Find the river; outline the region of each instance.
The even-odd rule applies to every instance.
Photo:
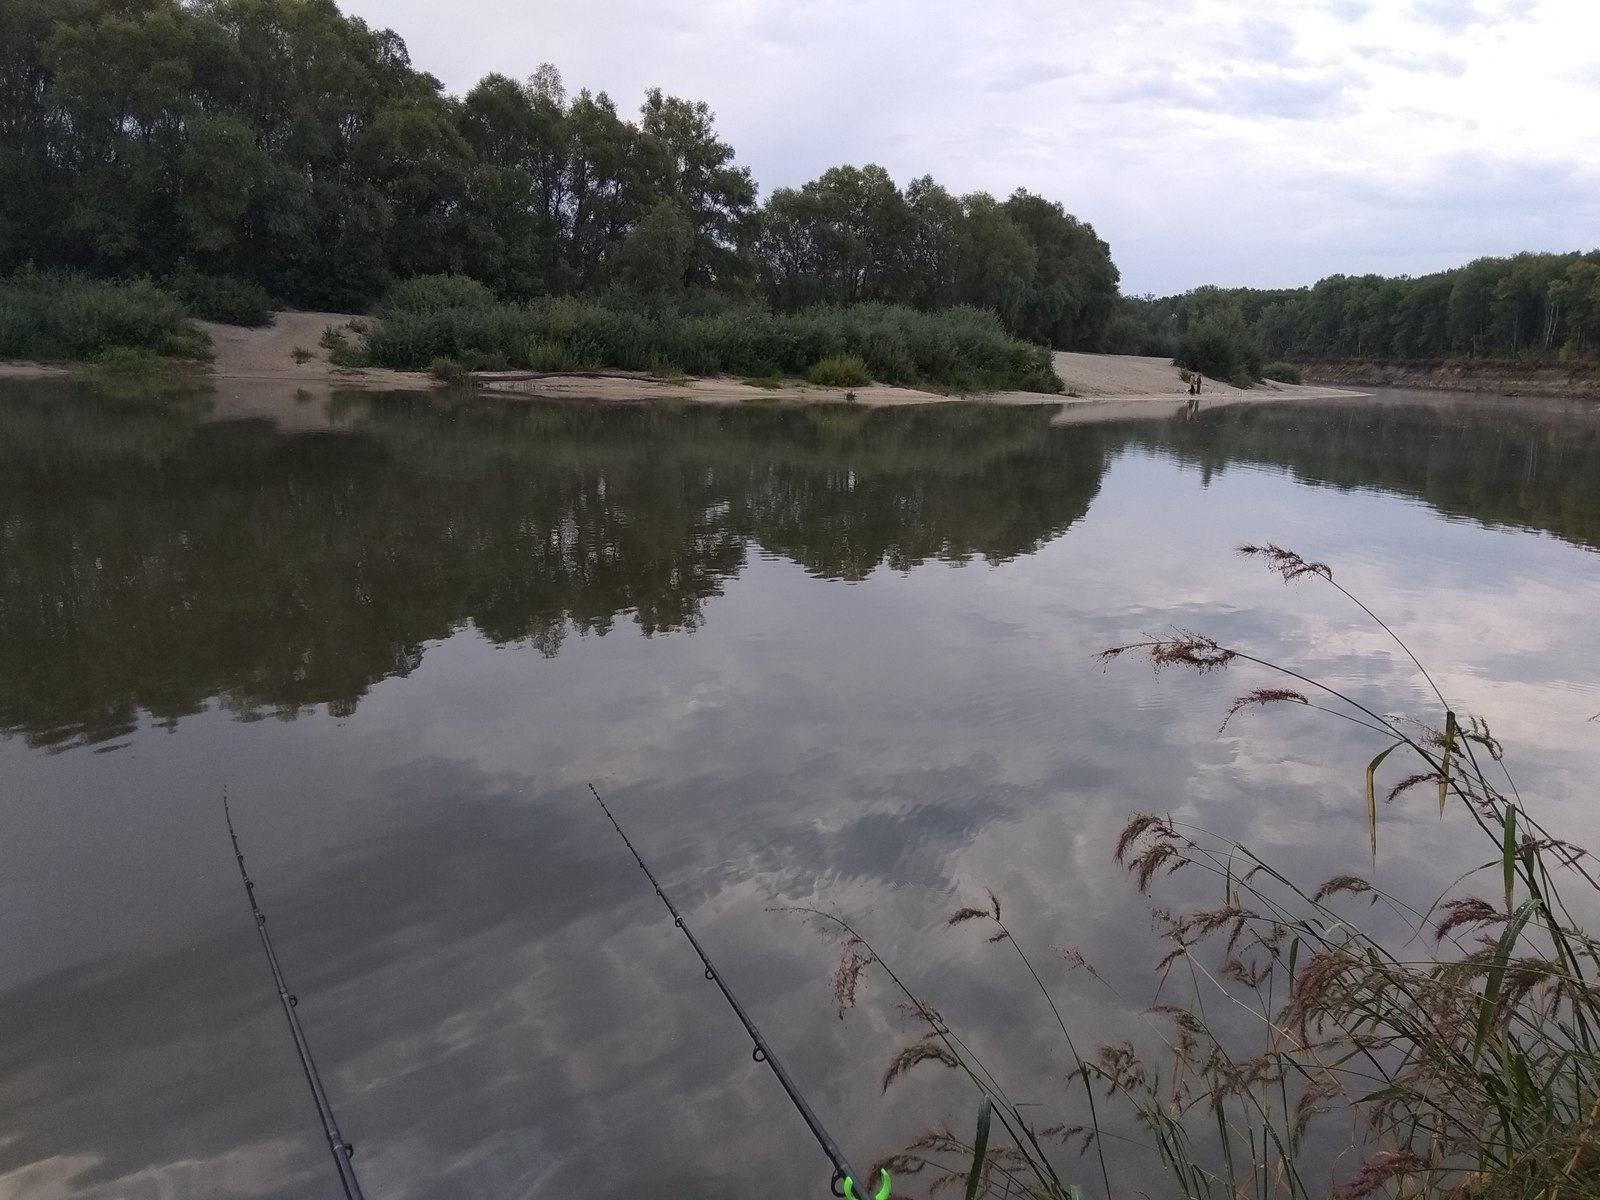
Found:
[[[598,787],[822,1117],[858,1163],[892,1152],[930,1123],[969,1127],[975,1100],[954,1075],[923,1065],[882,1093],[884,1067],[909,1033],[883,977],[869,970],[856,1007],[841,1020],[828,984],[840,947],[783,905],[843,913],[1050,1121],[1080,1118],[1054,1021],[1010,950],[944,918],[993,892],[1084,1046],[1127,1037],[1156,987],[1151,905],[1203,899],[1203,881],[1175,875],[1145,900],[1110,853],[1132,813],[1168,812],[1249,846],[1299,880],[1371,871],[1363,787],[1373,735],[1305,711],[1250,711],[1218,730],[1231,698],[1270,679],[1234,668],[1202,676],[1094,660],[1101,648],[1176,628],[1199,630],[1324,679],[1381,710],[1443,716],[1406,657],[1347,601],[1313,578],[1286,585],[1234,547],[1273,541],[1323,561],[1420,656],[1454,706],[1489,717],[1528,804],[1574,841],[1599,842],[1589,793],[1600,766],[1600,415],[1591,406],[1392,392],[1362,400],[1202,410],[1195,419],[1052,427],[1051,408],[512,405],[447,396],[112,390],[74,381],[0,382],[0,1198],[332,1197],[340,1194],[229,851],[220,798],[226,788],[279,956],[370,1199],[825,1196],[830,1169],[586,790]],[[1418,793],[1381,809],[1376,874],[1424,902],[1485,853],[1467,822]],[[1109,1138],[1118,1183],[1148,1184],[1149,1154]],[[1064,1150],[1059,1165],[1098,1195],[1097,1168]]]

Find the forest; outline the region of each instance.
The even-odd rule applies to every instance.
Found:
[[[1430,362],[1446,359],[1520,360],[1527,362],[1581,362],[1600,358],[1600,249],[1586,253],[1524,253],[1506,258],[1480,258],[1462,267],[1417,277],[1332,275],[1305,289],[1202,288],[1174,297],[1135,296],[1124,300],[1127,321],[1117,331],[1120,352],[1173,356],[1199,337],[1233,343],[1242,357],[1307,362],[1336,359]]]
[[[483,282],[502,303],[571,296],[794,313],[817,305],[896,304],[927,312],[965,305],[991,313],[1011,336],[1062,348],[1100,349],[1119,314],[1118,275],[1105,242],[1057,203],[1021,190],[1002,200],[981,192],[957,197],[926,175],[900,187],[881,166],[836,166],[802,187],[774,189],[764,200],[704,104],[651,90],[633,119],[604,93],[569,92],[555,67],[542,65],[525,81],[489,74],[459,98],[413,64],[401,37],[342,14],[331,0],[8,0],[0,10],[0,278],[24,269],[154,281],[200,299],[251,292],[299,308],[366,311],[394,282],[424,275],[461,275]]]

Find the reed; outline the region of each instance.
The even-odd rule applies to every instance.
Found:
[[[1335,588],[1391,637],[1433,691],[1440,709],[1421,719],[1387,715],[1300,670],[1187,630],[1107,649],[1102,663],[1137,655],[1157,669],[1264,672],[1269,682],[1242,692],[1222,717],[1224,726],[1248,711],[1288,704],[1354,724],[1385,740],[1364,770],[1374,874],[1308,882],[1291,878],[1241,843],[1152,812],[1131,816],[1111,853],[1153,903],[1174,873],[1203,874],[1219,886],[1220,904],[1154,913],[1165,952],[1157,965],[1162,1002],[1143,1006],[1149,1041],[1099,1046],[1082,1056],[1049,989],[1003,919],[998,898],[951,913],[949,927],[980,928],[1016,956],[1025,979],[1043,995],[1085,1101],[1080,1112],[1047,1122],[1024,1113],[934,1010],[891,975],[923,1032],[891,1057],[885,1088],[929,1061],[966,1073],[979,1094],[980,1112],[1002,1118],[1000,1136],[964,1138],[946,1128],[930,1131],[889,1161],[899,1178],[925,1171],[937,1189],[965,1186],[966,1195],[1062,1196],[1061,1148],[1094,1153],[1075,1170],[1109,1195],[1118,1153],[1155,1154],[1172,1180],[1172,1194],[1196,1198],[1425,1197],[1443,1200],[1579,1200],[1600,1195],[1600,946],[1563,897],[1563,888],[1600,892],[1584,851],[1546,829],[1526,809],[1486,720],[1454,712],[1409,647],[1369,608],[1334,580],[1331,568],[1273,544],[1239,548],[1288,581]],[[1455,886],[1430,905],[1414,908],[1378,877],[1378,771],[1394,754],[1411,760],[1385,801],[1427,793],[1443,817],[1463,818],[1485,838],[1485,855],[1464,865]],[[834,986],[842,1011],[853,1004],[864,973],[880,961],[852,926]],[[1104,1104],[1131,1114],[1145,1133],[1139,1146],[1107,1141]],[[1065,951],[1071,965],[1093,971],[1079,955]]]

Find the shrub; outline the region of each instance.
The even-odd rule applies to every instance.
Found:
[[[1262,378],[1283,383],[1298,385],[1303,382],[1303,374],[1300,368],[1293,364],[1279,361],[1267,364],[1263,367],[1261,372]]]
[[[823,359],[813,365],[806,376],[809,381],[820,386],[837,387],[847,387],[863,386],[873,382],[873,377],[864,360],[856,355],[837,355]]]
[[[176,298],[146,281],[124,282],[98,280],[72,273],[42,273],[29,271],[0,282],[0,357],[79,361],[93,360],[109,349],[142,349],[154,355],[195,359],[205,357],[209,344],[206,338],[187,324],[185,311]]]
[[[366,333],[366,349],[373,364],[415,370],[442,356],[463,359],[474,353],[501,355],[514,365],[548,371],[600,368],[649,371],[665,363],[693,375],[803,375],[831,358],[853,359],[860,366],[831,386],[860,386],[876,378],[907,384],[960,387],[972,391],[1014,389],[1052,393],[1062,390],[1049,351],[1010,338],[993,315],[966,308],[930,314],[887,305],[820,306],[791,314],[776,314],[758,305],[691,303],[682,308],[648,309],[614,298],[545,297],[525,305],[495,304],[444,305],[451,284],[437,286],[412,279],[404,304],[386,303],[383,321]]]
[[[184,269],[168,278],[165,285],[184,305],[190,316],[214,322],[249,327],[261,327],[272,321],[271,303],[267,291],[256,283],[227,275],[206,275]]]
[[[442,356],[434,359],[430,364],[429,371],[434,378],[442,382],[452,384],[464,384],[472,382],[472,374],[465,364],[451,357]]]
[[[456,275],[430,275],[413,277],[392,285],[384,295],[380,310],[385,317],[401,312],[424,315],[437,313],[452,309],[483,309],[495,306],[496,296],[486,285],[469,277]]]
[[[546,341],[537,341],[530,343],[525,353],[525,360],[530,370],[556,373],[569,372],[577,369],[577,360],[562,344]]]

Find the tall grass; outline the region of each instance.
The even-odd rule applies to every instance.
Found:
[[[122,282],[99,280],[68,273],[22,272],[0,282],[0,358],[21,358],[48,361],[88,361],[111,352],[142,351],[147,354],[181,358],[201,358],[207,353],[207,340],[187,325],[185,308],[177,299],[146,281]]]
[[[407,281],[385,299],[382,324],[368,333],[367,349],[374,365],[416,370],[441,357],[470,362],[487,355],[499,356],[515,368],[652,370],[665,363],[693,375],[802,376],[827,359],[857,356],[873,379],[887,383],[977,391],[1010,389],[1057,393],[1061,387],[1047,351],[1010,338],[992,315],[968,308],[929,314],[894,306],[819,307],[794,314],[776,314],[755,305],[714,311],[672,310],[649,311],[586,299],[544,298],[525,305],[493,304],[466,282],[437,277]]]
[[[1230,1200],[1252,1197],[1361,1199],[1379,1195],[1465,1200],[1575,1200],[1600,1194],[1600,946],[1562,897],[1563,886],[1600,892],[1584,851],[1548,832],[1526,811],[1486,721],[1454,712],[1405,643],[1322,564],[1270,545],[1240,547],[1284,578],[1335,588],[1393,640],[1439,699],[1432,720],[1389,716],[1297,670],[1197,633],[1182,632],[1106,650],[1104,662],[1136,654],[1159,668],[1265,672],[1270,682],[1241,693],[1224,716],[1224,726],[1247,710],[1289,704],[1355,724],[1384,740],[1364,771],[1371,852],[1378,852],[1378,774],[1401,776],[1386,792],[1390,802],[1424,793],[1441,814],[1468,820],[1484,838],[1484,850],[1436,902],[1418,909],[1373,880],[1349,874],[1318,882],[1292,879],[1243,845],[1157,814],[1132,816],[1111,853],[1146,896],[1179,870],[1211,877],[1222,899],[1209,907],[1154,913],[1167,951],[1158,966],[1165,999],[1144,1009],[1155,1053],[1127,1042],[1080,1054],[1045,983],[1004,922],[999,900],[951,913],[949,926],[980,925],[1019,959],[1024,977],[1044,995],[1086,1101],[1078,1116],[1045,1121],[1021,1108],[937,1012],[890,974],[924,1033],[893,1056],[885,1088],[922,1062],[936,1062],[964,1073],[979,1094],[982,1113],[1002,1118],[1000,1138],[936,1129],[887,1161],[899,1176],[924,1173],[968,1195],[1071,1195],[1056,1159],[1065,1145],[1090,1153],[1074,1170],[1110,1192],[1103,1106],[1114,1101],[1141,1124],[1147,1141],[1131,1153],[1154,1156],[1171,1176],[1173,1196]],[[862,974],[882,961],[854,928],[829,916],[847,935],[834,985],[842,1012],[853,1003]]]

